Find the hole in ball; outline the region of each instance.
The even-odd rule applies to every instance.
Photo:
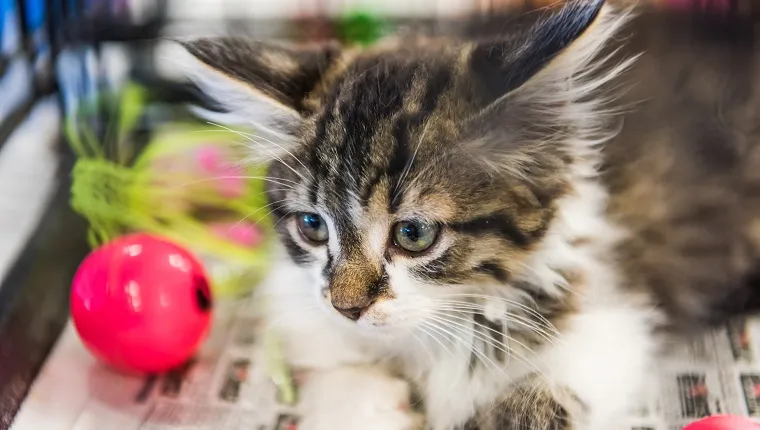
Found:
[[[206,312],[210,311],[212,304],[209,287],[207,281],[202,277],[195,277],[194,284],[194,288],[195,292],[196,300],[198,307],[202,312]]]

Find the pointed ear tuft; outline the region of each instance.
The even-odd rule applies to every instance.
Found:
[[[565,160],[581,158],[611,134],[608,122],[612,111],[603,107],[614,95],[614,91],[599,96],[598,91],[630,67],[636,58],[618,58],[616,49],[600,54],[608,42],[628,20],[631,11],[615,11],[602,0],[571,0],[559,10],[550,11],[534,24],[505,39],[478,43],[472,50],[470,63],[474,91],[473,114],[465,126],[464,141],[469,143],[468,148],[486,163],[501,170],[524,171],[532,166],[563,164]]]
[[[305,101],[322,79],[324,72],[336,61],[341,49],[335,44],[308,46],[299,46],[237,38],[220,37],[180,41],[181,51],[171,61],[177,62],[184,71],[202,90],[230,113],[224,122],[251,126],[258,132],[264,132],[281,139],[291,136],[297,128],[303,117],[311,113]]]
[[[585,38],[597,38],[592,43],[601,46],[605,34],[588,34],[592,28],[601,23],[605,0],[570,0],[561,9],[546,9],[531,26],[514,26],[516,31],[499,39],[479,42],[472,49],[469,65],[477,85],[476,98],[483,107],[519,88],[559,58],[581,47]],[[573,61],[586,61],[586,59],[576,59]]]

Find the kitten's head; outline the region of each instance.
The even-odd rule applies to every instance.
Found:
[[[570,173],[594,154],[588,135],[598,125],[589,94],[614,73],[598,73],[593,64],[604,42],[621,22],[598,1],[582,0],[543,16],[528,27],[505,28],[504,37],[468,42],[440,39],[414,38],[385,42],[368,49],[350,49],[335,45],[295,46],[228,38],[204,39],[183,43],[199,62],[191,71],[197,83],[231,112],[227,117],[253,126],[258,156],[271,161],[269,192],[282,241],[294,261],[314,275],[313,295],[329,313],[362,329],[407,328],[473,294],[521,297],[532,259],[541,249],[555,223],[561,198],[574,191]],[[532,290],[544,295],[556,291],[551,285],[531,285]]]

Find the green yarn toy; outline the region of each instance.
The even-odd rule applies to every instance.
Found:
[[[366,12],[358,11],[346,14],[340,18],[337,23],[337,30],[338,36],[343,43],[365,45],[370,45],[376,42],[384,36],[387,32],[387,23],[381,18],[373,14]]]
[[[163,236],[191,249],[204,259],[224,262],[224,270],[210,270],[214,292],[218,296],[235,296],[246,292],[269,268],[270,223],[263,180],[248,179],[265,176],[262,167],[245,167],[233,160],[242,160],[244,156],[240,135],[206,125],[189,123],[172,124],[155,131],[150,142],[133,158],[127,154],[135,148],[129,144],[130,133],[143,113],[145,94],[141,87],[128,85],[118,99],[117,115],[106,125],[105,142],[99,142],[94,131],[80,118],[68,118],[65,128],[66,135],[78,159],[74,167],[70,203],[72,208],[88,220],[90,226],[88,236],[90,246],[96,247],[126,233],[137,231]],[[232,160],[219,171],[202,172],[194,158],[206,153],[223,155]],[[224,229],[240,231],[244,227],[255,229],[257,245],[246,246],[229,239]],[[238,180],[233,195],[225,194],[223,189],[226,182]],[[209,213],[220,225],[211,224],[207,219]]]

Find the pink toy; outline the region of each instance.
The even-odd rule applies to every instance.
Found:
[[[217,178],[216,185],[218,192],[222,195],[229,198],[236,198],[241,196],[245,193],[246,183],[245,171],[241,166],[237,166],[226,161],[223,153],[220,148],[212,146],[199,148],[196,154],[196,158],[201,170],[211,178]]]
[[[218,236],[243,246],[248,247],[254,247],[260,244],[263,238],[259,228],[251,222],[240,221],[238,222],[221,222],[210,225],[211,230]]]
[[[691,424],[685,427],[684,430],[760,430],[760,424],[747,418],[743,417],[723,415],[706,418]]]
[[[144,234],[131,234],[117,239],[93,251],[81,264],[74,278],[71,296],[71,315],[76,328],[85,345],[98,358],[119,370],[140,373],[156,373],[169,370],[182,364],[192,356],[208,331],[211,313],[211,297],[206,275],[200,263],[186,250],[166,240]]]

